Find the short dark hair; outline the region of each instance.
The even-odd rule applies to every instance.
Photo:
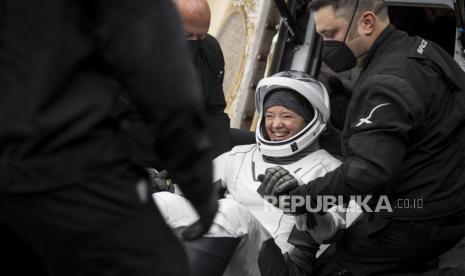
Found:
[[[317,11],[322,8],[328,6],[332,6],[337,16],[342,16],[348,20],[350,20],[356,6],[357,0],[313,0],[310,4],[310,10]],[[359,0],[357,12],[354,20],[358,19],[358,18],[362,13],[367,11],[371,11],[379,15],[380,18],[384,20],[388,17],[387,6],[384,0]]]

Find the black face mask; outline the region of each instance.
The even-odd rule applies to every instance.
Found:
[[[357,65],[357,59],[352,51],[345,42],[347,38],[349,32],[359,5],[359,0],[356,3],[355,8],[353,13],[346,33],[343,41],[331,40],[323,42],[323,49],[322,58],[325,63],[335,72],[340,72],[352,69]]]
[[[357,63],[356,57],[354,55],[352,51],[345,43],[341,41],[332,40],[330,41],[323,41],[323,49],[322,58],[325,63],[335,72],[340,72],[344,71],[349,70],[355,67]]]

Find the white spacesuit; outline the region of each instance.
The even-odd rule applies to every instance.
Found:
[[[214,162],[214,179],[221,179],[227,190],[226,198],[230,198],[239,203],[247,209],[273,237],[278,245],[284,253],[292,250],[292,245],[287,242],[290,233],[296,222],[295,216],[283,214],[283,211],[273,206],[262,198],[257,192],[260,182],[257,178],[259,174],[264,174],[266,169],[276,166],[276,164],[264,161],[263,156],[256,145],[236,146],[233,150],[218,157]],[[340,166],[340,161],[334,158],[322,148],[297,161],[283,166],[304,183],[322,176]],[[342,221],[336,220],[337,226],[343,228]]]
[[[257,176],[265,173],[266,169],[279,165],[285,168],[303,183],[322,176],[338,167],[342,163],[318,146],[318,137],[324,129],[329,118],[329,101],[327,92],[322,84],[305,74],[298,72],[283,72],[260,81],[257,88],[256,105],[260,117],[256,133],[257,144],[238,146],[214,159],[214,181],[220,181],[226,190],[225,199],[220,199],[220,207],[212,227],[206,236],[213,237],[241,237],[242,240],[231,259],[224,275],[261,275],[257,260],[262,248],[262,243],[272,237],[283,254],[291,254],[295,246],[287,241],[296,223],[296,217],[286,214],[263,199],[257,190],[261,184]],[[283,88],[295,91],[308,101],[313,109],[313,117],[302,130],[289,139],[282,141],[270,141],[266,133],[264,122],[264,103],[269,93]],[[179,228],[192,224],[197,218],[194,209],[190,206],[188,201],[177,195],[164,192],[153,195],[169,225],[173,228]],[[332,237],[337,230],[345,228],[345,215],[334,208],[324,215],[316,215],[319,219],[317,227],[308,230],[313,239],[319,243]],[[298,268],[300,272],[291,275],[305,275],[310,272],[304,268]]]

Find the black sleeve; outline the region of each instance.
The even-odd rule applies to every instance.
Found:
[[[406,153],[409,142],[409,132],[419,123],[425,111],[416,93],[407,81],[399,77],[388,75],[375,75],[366,81],[366,85],[362,86],[351,110],[351,114],[347,114],[351,117],[350,128],[351,135],[346,143],[348,155],[340,167],[326,175],[296,189],[291,194],[313,195],[342,195],[344,196],[373,194],[386,191],[390,185],[397,185],[403,159]]]
[[[288,265],[289,271],[289,276],[301,276],[310,275],[314,267],[316,259],[316,254],[321,246],[315,242],[311,236],[308,231],[299,231],[294,227],[288,239],[288,243],[294,245],[293,249],[286,257]]]
[[[119,102],[126,107],[127,112],[126,113],[125,119],[128,123],[126,128],[125,128],[127,136],[130,142],[132,158],[136,164],[144,168],[155,168],[158,170],[163,170],[163,165],[157,157],[155,156],[153,148],[154,134],[152,130],[148,128],[144,120],[139,112],[129,100],[127,95],[123,94],[118,97]]]
[[[170,0],[98,0],[97,17],[99,21],[97,36],[104,61],[120,81],[155,135],[154,149],[174,179],[181,187],[187,198],[196,205],[203,204],[212,195],[211,174],[211,167],[208,157],[210,144],[206,134],[205,117],[202,111],[200,92],[194,76],[193,69],[183,37],[179,18]]]
[[[208,43],[207,49],[208,51],[210,69],[212,74],[212,82],[211,91],[208,91],[205,108],[208,118],[208,130],[213,142],[213,149],[212,154],[214,158],[223,153],[231,149],[230,132],[229,133],[230,121],[228,116],[224,111],[226,107],[226,102],[223,89],[224,72],[224,57],[220,46],[218,42],[214,37],[208,36],[205,43]]]

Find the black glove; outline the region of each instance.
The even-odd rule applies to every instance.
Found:
[[[151,184],[150,187],[150,191],[153,193],[165,191],[173,193],[175,189],[173,184],[171,180],[167,178],[168,174],[166,170],[159,172],[156,170],[152,168],[147,168],[146,171],[148,172],[150,179]]]
[[[257,190],[257,191],[262,197],[267,196],[275,196],[285,194],[299,186],[299,181],[291,174],[287,170],[280,166],[275,166],[277,167],[269,168],[265,171],[265,175],[262,174],[257,177],[261,182],[261,184]]]
[[[292,215],[298,215],[306,213],[305,204],[301,206],[292,206],[293,201],[291,197],[292,191],[299,187],[299,181],[288,171],[280,166],[275,166],[277,167],[269,168],[265,171],[265,175],[262,174],[258,176],[258,180],[260,180],[261,184],[257,190],[258,193],[263,197],[270,203],[284,211],[284,213]],[[289,197],[283,199],[285,200],[281,200],[280,197],[285,195]],[[280,205],[282,202],[282,206]]]
[[[200,219],[192,224],[181,230],[179,234],[185,240],[193,240],[201,237],[208,232],[217,212],[218,208],[218,204],[217,197],[216,193],[213,193],[209,200],[205,204],[197,205],[196,210],[199,215]]]

